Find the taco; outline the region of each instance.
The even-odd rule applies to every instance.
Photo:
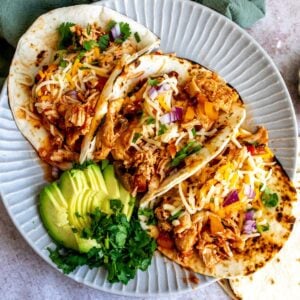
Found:
[[[79,160],[82,140],[89,130],[93,119],[97,113],[96,109],[101,93],[105,86],[110,84],[122,69],[123,65],[132,61],[142,54],[160,45],[158,38],[143,26],[124,16],[110,9],[96,5],[80,5],[71,7],[59,8],[39,17],[22,37],[19,42],[11,65],[8,84],[9,102],[18,127],[23,134],[30,142],[44,161],[65,170]]]
[[[138,58],[135,62],[124,67],[122,72],[116,79],[113,85],[108,87],[105,93],[107,97],[102,104],[107,107],[107,111],[97,132],[92,150],[88,156],[97,161],[108,158],[114,161],[114,165],[117,173],[124,186],[133,194],[139,193],[146,194],[144,199],[151,198],[159,193],[163,193],[165,189],[189,176],[221,151],[229,141],[245,118],[245,109],[237,92],[215,73],[208,70],[195,63],[169,55],[149,54]]]
[[[198,172],[173,188],[163,195],[149,201],[145,201],[140,204],[139,216],[143,226],[157,239],[158,248],[164,255],[181,265],[199,273],[220,278],[228,278],[250,274],[263,267],[282,247],[289,236],[295,220],[294,213],[294,205],[297,199],[295,188],[267,145],[268,137],[266,129],[260,127],[255,134],[240,128],[237,134],[218,156],[211,160]]]
[[[251,275],[232,279],[226,282],[223,282],[223,286],[226,290],[226,292],[231,291],[237,298],[246,300],[255,299],[259,300],[266,299],[283,299],[287,297],[289,299],[298,299],[300,291],[299,277],[300,267],[299,255],[300,239],[299,240],[300,232],[299,220],[295,223],[295,227],[289,239],[280,252],[275,256],[271,262],[262,269]]]

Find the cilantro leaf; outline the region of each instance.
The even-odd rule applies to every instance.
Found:
[[[153,79],[149,78],[148,80],[148,84],[151,86],[157,86],[158,84],[158,80],[157,79]]]
[[[67,66],[68,62],[66,60],[62,59],[61,59],[59,63],[59,66],[63,68],[65,68]]]
[[[278,204],[279,199],[277,193],[271,193],[271,192],[267,187],[264,192],[262,194],[262,201],[264,205],[264,206],[269,207],[276,207]]]
[[[94,160],[87,160],[82,163],[83,164],[78,163],[74,163],[72,169],[72,170],[75,169],[83,170],[90,165],[96,164],[92,161]]]
[[[196,135],[196,129],[193,127],[191,131],[193,135],[194,138]]]
[[[147,223],[147,225],[155,225],[157,222],[155,217],[154,212],[152,209],[148,208],[141,208],[140,210],[139,208],[138,215],[142,215],[147,217],[148,218]]]
[[[132,143],[136,143],[137,141],[142,135],[141,133],[135,133],[133,139],[132,138]]]
[[[63,23],[58,27],[58,31],[60,36],[59,49],[64,49],[68,47],[73,44],[73,36],[74,36],[70,29],[71,27],[75,25],[74,23],[66,22],[64,23]]]
[[[101,51],[105,51],[107,48],[109,44],[109,36],[110,35],[107,34],[103,35],[99,38],[98,42],[99,48],[100,46]]]
[[[84,41],[83,44],[83,48],[88,51],[89,51],[93,48],[99,45],[98,44],[95,40],[87,40],[89,41]]]
[[[183,212],[185,210],[180,210],[173,215],[171,215],[168,219],[168,221],[172,221],[179,218],[179,217]]]
[[[140,36],[139,36],[138,32],[135,32],[134,35],[136,41],[138,44],[141,40]]]
[[[257,231],[260,233],[264,232],[269,230],[270,227],[268,223],[264,225],[256,225]]]
[[[174,158],[171,162],[171,167],[175,167],[179,165],[186,157],[195,153],[199,151],[202,147],[201,145],[196,143],[196,141],[191,141],[179,151],[176,154]]]
[[[121,200],[117,199],[111,199],[110,202],[110,207],[115,213],[117,212],[121,212],[123,208],[124,205],[122,204]]]
[[[148,125],[153,124],[155,123],[155,119],[153,117],[149,117],[146,121],[147,126]]]
[[[159,136],[163,134],[167,131],[167,126],[165,124],[161,124],[159,128],[158,135]]]
[[[116,21],[112,20],[110,20],[107,26],[107,29],[105,29],[109,32],[117,23]]]

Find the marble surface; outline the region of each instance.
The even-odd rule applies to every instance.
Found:
[[[129,298],[115,296],[95,290],[77,283],[61,274],[45,262],[34,252],[17,231],[6,212],[1,200],[0,202],[0,260],[1,264],[0,279],[0,299],[20,299],[24,300],[31,299],[47,299],[51,300],[62,299],[127,299]],[[294,103],[298,121],[298,128],[300,124],[300,109],[299,96],[297,93],[298,78],[297,73],[300,66],[300,0],[294,0],[279,1],[275,0],[269,0],[267,3],[267,14],[265,18],[259,21],[248,31],[262,46],[272,58],[279,69],[286,83]],[[199,299],[224,300],[228,298],[217,283],[212,285],[202,290],[194,291],[184,295],[184,299]],[[163,297],[162,299],[179,299],[183,296],[173,297]]]

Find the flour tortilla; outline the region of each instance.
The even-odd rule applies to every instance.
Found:
[[[217,263],[214,268],[207,268],[198,254],[194,251],[188,257],[181,257],[175,248],[169,249],[158,247],[162,254],[184,267],[198,273],[219,278],[234,278],[239,276],[243,276],[251,274],[259,270],[278,253],[288,239],[293,227],[295,221],[295,217],[297,196],[295,188],[293,184],[278,162],[270,168],[272,168],[272,176],[268,183],[268,188],[277,194],[279,198],[279,202],[277,208],[269,208],[265,210],[264,214],[269,221],[270,229],[259,236],[255,238],[251,238],[246,241],[245,251],[238,253],[234,253],[233,257],[224,260]],[[237,290],[245,291],[247,285],[242,282],[250,282],[249,276],[245,280],[239,279],[231,281],[232,285],[235,284]],[[153,207],[156,199],[152,199],[150,202],[142,203],[142,207]],[[254,294],[253,289],[250,287],[248,299],[258,299]],[[258,275],[262,290],[264,287],[263,281],[260,276],[266,275]],[[276,272],[278,280],[283,275],[278,271]],[[300,258],[299,254],[296,259]]]
[[[22,37],[19,42],[11,65],[8,82],[9,103],[18,127],[23,134],[38,152],[46,148],[51,141],[51,136],[43,127],[35,122],[29,122],[20,112],[20,107],[28,106],[31,96],[31,86],[33,85],[35,76],[41,67],[50,63],[53,59],[53,54],[57,50],[59,39],[57,28],[64,22],[71,22],[86,27],[87,25],[95,22],[103,28],[107,25],[110,20],[128,23],[133,32],[137,32],[141,38],[141,42],[137,42],[133,35],[129,38],[133,44],[137,46],[138,51],[135,55],[124,57],[119,66],[120,71],[122,64],[131,62],[140,55],[158,47],[159,41],[156,36],[143,26],[132,20],[108,8],[96,5],[78,5],[76,6],[66,7],[53,10],[39,17]],[[66,168],[70,165],[63,162],[58,166],[62,169]],[[37,61],[37,55],[43,53],[41,61]],[[111,76],[116,76],[119,74],[116,69]],[[107,85],[114,80],[109,79]]]
[[[117,99],[123,98],[141,81],[150,78],[154,78],[175,71],[178,75],[178,84],[183,85],[190,77],[192,72],[201,69],[201,71],[212,72],[200,66],[185,59],[179,58],[172,55],[148,54],[140,57],[134,62],[124,67],[121,74],[117,76],[114,83],[106,86],[102,93],[101,98],[98,104],[97,112],[102,117],[93,119],[94,125],[90,131],[89,135],[84,136],[83,149],[80,161],[84,161],[88,157],[92,157],[93,148],[91,147],[92,143],[92,139],[99,124],[102,118],[107,112],[108,102]],[[152,199],[164,193],[175,185],[182,181],[196,172],[209,161],[219,154],[227,144],[245,119],[246,113],[244,106],[240,98],[232,107],[229,113],[222,113],[214,126],[218,130],[215,136],[197,153],[190,156],[187,160],[187,166],[174,174],[168,177],[160,184],[159,188],[149,192],[141,199],[141,206],[146,205]]]
[[[298,299],[300,294],[300,256],[299,252],[300,246],[300,221],[297,221],[291,234],[290,238],[279,253],[275,256],[271,262],[262,269],[249,276],[235,278],[230,280],[226,284],[230,283],[226,290],[230,287],[236,298],[246,300],[255,299],[259,300],[268,299],[276,300],[287,299]]]

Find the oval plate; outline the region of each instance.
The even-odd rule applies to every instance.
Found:
[[[260,124],[266,126],[270,134],[270,144],[288,174],[293,177],[295,172],[297,145],[296,140],[297,130],[293,106],[284,83],[274,64],[261,47],[244,31],[235,24],[224,17],[205,7],[190,1],[174,0],[110,0],[97,3],[114,9],[142,23],[161,38],[161,49],[165,52],[176,52],[177,55],[197,62],[208,68],[217,72],[236,88],[247,105],[249,124]],[[0,96],[0,190],[4,204],[15,225],[26,240],[37,253],[50,264],[55,267],[49,258],[46,247],[54,245],[44,228],[39,217],[37,205],[37,195],[45,183],[43,165],[30,145],[18,130],[13,119],[8,105],[7,90],[6,84]],[[118,284],[110,284],[106,279],[106,271],[102,268],[90,270],[86,267],[81,267],[68,276],[79,282],[103,291],[130,296],[151,296],[175,293],[179,293],[206,286],[215,280],[205,276],[197,275],[200,280],[196,286],[188,280],[190,273],[156,253],[149,268],[145,273],[139,271],[135,279],[130,281],[128,285]]]

